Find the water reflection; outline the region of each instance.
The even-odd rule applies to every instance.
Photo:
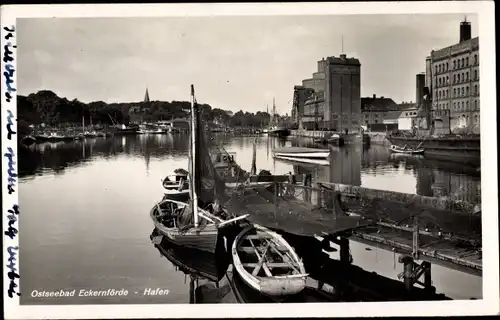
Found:
[[[237,153],[237,162],[246,170],[250,170],[252,146],[255,140],[257,145],[257,168],[266,169],[278,174],[283,174],[291,171],[297,174],[311,173],[315,181],[326,181],[393,191],[412,193],[425,196],[444,197],[476,203],[480,203],[480,173],[475,166],[468,166],[455,163],[432,160],[419,156],[405,156],[391,154],[388,148],[383,146],[373,146],[366,148],[358,146],[331,147],[330,166],[298,163],[272,159],[272,149],[287,146],[313,146],[312,140],[292,138],[288,140],[279,138],[255,137],[235,137],[223,134],[215,136],[214,142],[225,147],[228,151]],[[35,144],[27,148],[22,146],[19,151],[19,170],[21,178],[52,172],[59,175],[67,168],[82,165],[100,158],[107,159],[124,156],[144,159],[146,173],[149,173],[150,159],[182,159],[188,155],[188,135],[143,135],[81,141]]]

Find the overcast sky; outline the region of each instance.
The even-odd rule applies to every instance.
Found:
[[[316,71],[318,61],[323,57],[342,54],[342,34],[344,38],[344,53],[361,59],[361,96],[379,95],[393,98],[397,102],[415,100],[415,74],[425,71],[425,57],[433,50],[457,43],[459,39],[459,23],[464,19],[464,15],[365,15],[361,16],[300,16],[152,18],[89,18],[17,19],[19,94],[26,95],[45,89],[53,91],[60,96],[83,101],[128,102],[141,101],[148,86],[151,100],[189,100],[189,84],[194,83],[198,101],[219,108],[254,112],[271,107],[274,96],[279,113],[290,113],[293,87]],[[467,16],[472,23],[472,37],[478,36],[477,16]]]

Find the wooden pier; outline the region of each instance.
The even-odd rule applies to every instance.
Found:
[[[310,176],[306,175],[292,177],[285,175],[253,178],[274,181],[274,198],[269,196],[268,202],[255,207],[253,215],[261,223],[286,233],[313,238],[313,234],[324,238],[326,242],[338,245],[340,252],[340,263],[350,265],[352,261],[349,248],[349,241],[355,241],[386,249],[403,255],[399,261],[402,265],[401,278],[406,289],[411,291],[415,290],[414,285],[419,284],[428,292],[433,292],[431,281],[431,265],[435,264],[475,275],[482,276],[481,210],[480,205],[440,198],[435,198],[332,183],[319,183],[313,188]],[[268,214],[273,211],[270,207],[277,207],[274,213]]]

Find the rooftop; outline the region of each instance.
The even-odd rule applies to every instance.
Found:
[[[335,64],[354,65],[360,65],[360,63],[359,59],[351,57],[349,59],[345,54],[341,54],[339,57],[331,56],[326,58],[326,61],[327,61],[331,64]],[[324,57],[322,61],[324,61],[325,60]]]
[[[447,47],[437,50],[431,51],[431,56],[433,60],[439,59],[441,58],[445,58],[451,55],[458,54],[462,53],[469,50],[479,50],[479,37],[475,37]]]
[[[387,98],[383,96],[377,98],[375,94],[371,97],[362,97],[361,100],[361,107],[362,111],[379,111],[384,112],[397,109],[397,105],[391,98]]]

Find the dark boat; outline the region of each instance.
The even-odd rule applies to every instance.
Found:
[[[413,136],[409,137],[400,135],[388,135],[387,138],[391,144],[400,147],[404,147],[405,145],[409,148],[416,149],[422,148],[425,149],[425,154],[445,158],[452,158],[464,160],[469,160],[480,159],[480,135],[474,135],[463,136],[459,135],[448,135],[437,137],[419,137]]]
[[[222,241],[220,242],[220,246],[212,253],[177,245],[161,235],[155,228],[150,236],[150,238],[154,245],[162,255],[170,261],[173,265],[186,274],[194,275],[200,277],[216,282],[222,280],[229,265],[230,261]]]
[[[36,142],[36,138],[32,136],[27,136],[23,138],[22,138],[21,142],[25,145],[27,145],[27,146],[32,144]]]
[[[280,126],[273,126],[268,129],[268,134],[272,136],[285,137],[289,136],[290,134],[290,130],[287,128]]]

